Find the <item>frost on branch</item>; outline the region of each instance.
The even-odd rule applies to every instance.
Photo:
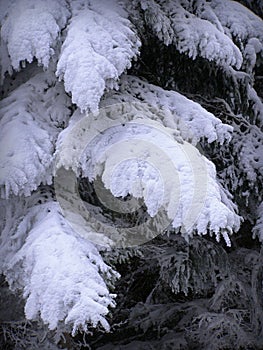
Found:
[[[211,113],[208,112],[198,104],[188,99],[182,95],[174,91],[168,91],[148,83],[136,77],[128,76],[122,76],[120,83],[120,87],[118,92],[110,92],[102,101],[102,105],[111,104],[122,101],[126,102],[131,101],[144,101],[158,108],[163,108],[171,113],[169,118],[163,119],[162,122],[165,126],[179,130],[183,138],[194,145],[201,140],[205,139],[209,142],[217,141],[220,145],[212,145],[216,149],[215,154],[220,153],[225,160],[226,165],[221,174],[225,184],[233,191],[237,190],[243,192],[242,187],[247,182],[254,191],[260,192],[260,181],[257,180],[262,178],[262,155],[261,146],[263,141],[261,133],[259,129],[256,125],[250,125],[242,115],[235,116],[232,112],[232,126],[223,123]],[[224,197],[226,206],[235,211],[230,195],[223,195],[223,189],[219,185],[222,198]],[[233,162],[234,156],[240,164],[238,168]],[[228,141],[233,137],[230,144],[223,141]]]
[[[226,33],[233,39],[239,39],[243,42],[247,42],[252,38],[257,38],[262,44],[263,42],[262,20],[258,16],[236,1],[228,0],[211,0],[211,6],[214,12],[220,21]]]
[[[31,63],[35,57],[42,66],[47,67],[49,63],[50,58],[54,53],[54,49],[61,29],[65,26],[70,14],[65,0],[16,0],[14,1],[2,1],[1,8],[3,14],[1,17],[1,36],[6,44],[13,68],[19,70],[21,61],[27,61]]]
[[[248,73],[251,73],[256,63],[258,54],[263,55],[263,23],[262,19],[242,5],[235,1],[223,0],[213,0],[211,3],[211,7],[223,26],[225,33],[239,46],[244,58],[244,64]]]
[[[234,151],[239,157],[240,166],[242,170],[242,172],[246,174],[246,177],[249,183],[250,187],[258,187],[257,181],[262,180],[263,176],[263,154],[262,152],[263,136],[259,129],[256,125],[252,125],[242,132],[237,130],[235,137],[235,149]]]
[[[113,93],[109,93],[102,102],[102,106],[122,101],[126,102],[139,100],[148,103],[149,105],[169,111],[171,115],[162,121],[164,125],[171,128],[180,130],[182,137],[189,142],[195,145],[203,138],[207,139],[208,142],[218,141],[220,144],[231,139],[233,127],[222,123],[220,119],[216,118],[213,114],[207,111],[197,103],[190,100],[176,91],[169,91],[148,83],[136,77],[126,75],[121,78],[118,91]]]
[[[174,44],[180,53],[184,53],[194,59],[199,56],[211,61],[215,61],[219,65],[229,65],[240,68],[242,63],[242,57],[241,52],[228,36],[215,25],[207,20],[200,18],[196,15],[188,11],[178,2],[166,0],[159,1],[149,0],[141,0],[139,3],[144,15],[144,19],[146,23],[161,41],[167,45]],[[137,4],[136,0],[133,4]]]
[[[147,211],[152,218],[156,215],[161,207],[165,209],[172,225],[176,230],[180,230],[187,240],[194,233],[204,235],[210,232],[215,234],[218,241],[222,235],[228,245],[230,245],[229,234],[239,229],[240,219],[236,214],[236,208],[229,198],[229,193],[224,192],[217,181],[215,168],[213,164],[200,154],[196,148],[189,143],[183,142],[176,127],[170,128],[164,124],[171,116],[166,109],[155,109],[144,103],[135,102],[128,105],[131,110],[126,114],[130,117],[123,124],[119,120],[119,126],[109,127],[119,114],[123,105],[111,105],[102,110],[99,118],[94,117],[91,113],[88,117],[81,118],[81,115],[75,115],[77,132],[66,140],[67,131],[62,134],[59,143],[60,152],[59,153],[57,167],[71,168],[77,175],[81,174],[92,182],[98,176],[115,197],[124,197],[130,194],[137,198],[143,198]],[[188,228],[185,219],[191,211],[191,207],[193,211],[199,208],[192,226]],[[82,149],[84,138],[87,143],[84,150]],[[89,142],[89,133],[93,134],[93,139]],[[175,180],[177,175],[179,179],[179,184]],[[82,153],[80,160],[77,156]],[[211,119],[218,120],[211,115]],[[95,138],[94,131],[98,133]],[[179,195],[178,201],[174,199]],[[158,158],[159,153],[163,156]]]
[[[38,193],[34,193],[28,200],[14,198],[5,201],[6,212],[12,213],[18,216],[16,209],[25,214],[17,220],[8,217],[5,225],[0,247],[2,265],[2,270],[12,290],[23,289],[23,295],[26,300],[25,313],[27,319],[36,320],[39,316],[48,325],[51,330],[58,328],[64,331],[70,331],[74,334],[78,329],[86,331],[89,325],[94,327],[100,324],[106,329],[110,329],[104,315],[108,314],[108,307],[114,306],[113,295],[109,291],[106,283],[112,284],[118,274],[105,264],[95,246],[89,242],[78,237],[72,230],[61,214],[58,204],[51,199],[48,200]],[[45,201],[41,204],[35,203],[39,201]]]
[[[188,331],[188,335],[192,342],[196,345],[203,349],[208,350],[231,349],[249,349],[253,343],[245,331],[241,328],[241,316],[234,312],[222,313],[204,312],[194,319],[190,328]]]
[[[1,197],[7,197],[12,193],[16,195],[30,195],[31,191],[35,190],[41,182],[51,184],[52,180],[51,168],[53,159],[54,143],[58,134],[67,123],[70,113],[69,107],[71,103],[70,99],[66,96],[62,84],[57,82],[53,74],[47,72],[38,74],[32,78],[15,90],[7,97],[0,102],[0,175]]]
[[[118,78],[126,69],[131,67],[131,60],[137,56],[140,44],[139,40],[130,23],[126,16],[125,12],[119,8],[114,0],[110,1],[92,1],[90,6],[85,5],[80,1],[74,1],[71,3],[73,15],[70,24],[67,29],[67,34],[58,63],[56,73],[59,79],[64,79],[66,92],[71,92],[73,103],[76,103],[81,110],[89,109],[93,111],[97,110],[100,99],[104,92],[105,88],[111,89],[117,86],[116,81]]]
[[[252,105],[252,110],[254,113],[253,124],[258,120],[260,128],[261,127],[263,127],[263,104],[262,100],[258,95],[255,89],[250,85],[248,87],[248,98]]]
[[[257,236],[262,244],[263,240],[263,201],[259,206],[257,210],[257,220],[256,224],[253,229],[253,233],[254,237]]]
[[[224,184],[234,192],[247,199],[252,194],[258,196],[259,202],[262,198],[261,187],[263,176],[263,156],[262,151],[263,137],[260,128],[255,125],[250,125],[242,115],[234,116],[234,114],[232,124],[234,129],[233,137],[231,141],[230,147],[223,147],[219,150],[218,150],[226,160],[224,168],[220,173],[220,177],[224,179]],[[234,163],[234,159],[238,159],[238,164]],[[247,190],[243,191],[245,187]]]
[[[195,237],[188,243],[178,238],[178,236],[170,236],[169,241],[160,248],[153,258],[157,260],[158,265],[160,268],[158,283],[161,289],[165,289],[167,283],[175,294],[183,293],[188,296],[190,292],[198,294],[200,296],[207,296],[213,288],[215,288],[220,280],[226,278],[229,273],[229,265],[226,253],[218,244],[207,241],[203,242],[203,238]]]

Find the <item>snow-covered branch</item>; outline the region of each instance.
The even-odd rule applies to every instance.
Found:
[[[1,37],[6,44],[12,66],[15,70],[19,70],[21,61],[27,61],[31,63],[35,57],[41,65],[47,68],[51,57],[54,53],[54,49],[61,31],[66,24],[70,14],[66,0],[17,0],[15,1],[1,1],[1,15],[0,19],[1,23]],[[3,77],[4,71],[1,72]]]
[[[91,6],[81,6],[77,0],[71,3],[73,15],[67,30],[67,35],[59,59],[56,73],[59,79],[64,79],[66,92],[71,92],[73,103],[76,103],[81,110],[97,110],[99,102],[106,88],[112,89],[117,86],[116,82],[118,78],[126,69],[131,67],[131,61],[139,52],[140,42],[130,22],[126,17],[125,12],[113,1],[91,1]]]
[[[13,198],[5,202],[6,210],[13,214],[6,222],[3,232],[0,248],[2,261],[1,268],[12,290],[23,289],[23,295],[26,300],[25,309],[25,314],[28,319],[34,320],[40,317],[52,329],[58,328],[67,329],[75,333],[78,329],[86,331],[89,325],[96,327],[99,323],[106,329],[110,329],[105,317],[108,312],[108,307],[114,306],[114,295],[110,293],[106,284],[112,285],[113,280],[117,278],[118,274],[105,264],[95,246],[91,243],[77,236],[65,220],[60,211],[59,205],[51,199],[45,199],[48,193],[40,194],[35,193],[30,200]],[[24,216],[19,217],[19,213],[23,212]],[[13,221],[13,216],[18,218]],[[41,201],[45,203],[37,204]]]
[[[46,183],[50,184],[52,181],[52,165],[55,141],[59,132],[66,126],[71,112],[69,108],[71,104],[69,97],[65,94],[62,83],[58,83],[53,73],[41,73],[36,75],[11,93],[11,94],[0,102],[0,160],[1,166],[0,175],[1,197],[7,197],[11,194],[19,195],[23,194],[28,195],[42,183]]]

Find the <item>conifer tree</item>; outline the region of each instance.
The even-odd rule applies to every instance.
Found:
[[[0,347],[8,349],[88,348],[97,349],[261,349],[263,345],[263,209],[262,187],[263,167],[263,107],[262,103],[263,39],[262,5],[260,1],[204,0],[1,0],[0,5],[0,64],[1,74],[0,129],[0,214],[0,270],[2,277],[0,292]],[[110,203],[128,209],[121,213]]]

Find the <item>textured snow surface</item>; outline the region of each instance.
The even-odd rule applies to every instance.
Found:
[[[66,91],[72,93],[72,101],[78,105],[81,110],[91,109],[92,111],[97,110],[99,101],[104,92],[105,88],[112,88],[116,87],[116,81],[126,68],[131,68],[131,61],[138,53],[140,42],[136,34],[132,29],[132,25],[126,17],[124,12],[119,8],[114,0],[108,1],[91,1],[91,6],[83,5],[81,1],[71,2],[73,16],[67,29],[67,34],[57,66],[57,74],[60,79],[64,79]]]
[[[54,49],[61,29],[65,26],[70,14],[65,0],[26,0],[8,1],[2,0],[0,8],[2,12],[1,21],[1,36],[7,45],[8,53],[10,57],[12,66],[15,70],[19,70],[20,66],[20,62],[26,60],[31,63],[34,57],[45,67],[47,67],[51,56],[54,54]]]
[[[4,226],[0,244],[1,267],[12,289],[23,289],[23,295],[26,300],[25,314],[28,319],[36,319],[40,316],[50,329],[55,329],[62,322],[69,326],[74,334],[78,328],[87,331],[87,325],[97,326],[99,322],[106,329],[110,328],[105,318],[109,306],[114,306],[113,296],[108,290],[105,281],[116,278],[118,274],[105,264],[95,246],[91,243],[76,236],[61,214],[58,204],[50,199],[45,203],[39,205],[35,202],[45,200],[44,195],[34,194],[30,200],[13,198],[0,203],[1,209],[5,210],[7,220]]]
[[[122,101],[124,102],[135,101],[143,101],[159,109],[163,109],[170,113],[166,114],[169,116],[162,121],[165,126],[179,130],[183,138],[194,145],[203,138],[206,138],[208,142],[218,141],[221,144],[226,141],[230,140],[233,128],[230,126],[222,123],[220,119],[216,118],[213,114],[207,111],[197,103],[190,100],[178,92],[166,90],[146,82],[136,77],[126,75],[121,78],[118,91],[113,93],[108,94],[101,104],[102,106]]]
[[[211,6],[214,12],[220,21],[224,29],[227,34],[231,34],[232,38],[239,38],[242,42],[246,42],[248,40],[252,38],[258,38],[262,44],[263,42],[263,25],[262,21],[258,16],[236,1],[228,0],[211,0]]]
[[[262,192],[261,188],[263,177],[263,137],[262,132],[258,126],[249,124],[243,116],[240,115],[235,117],[235,121],[233,121],[234,130],[231,151],[227,148],[222,147],[222,156],[227,160],[226,165],[221,171],[220,177],[223,179],[224,183],[231,191],[236,192],[246,200],[250,197],[251,193],[261,202],[262,198]],[[234,164],[234,159],[238,160],[238,164]]]
[[[140,0],[140,5],[144,13],[144,17],[147,24],[153,30],[160,40],[167,45],[174,44],[180,53],[185,53],[194,60],[198,55],[210,61],[214,61],[220,65],[231,65],[240,68],[242,63],[242,55],[239,49],[225,33],[221,31],[213,24],[207,20],[200,18],[187,10],[178,2],[166,0],[159,1],[149,0]]]
[[[229,0],[213,0],[210,5],[223,27],[224,32],[238,45],[242,53],[244,60],[244,66],[249,73],[251,74],[256,63],[257,57],[259,54],[263,55],[263,20],[242,5],[235,1]]]
[[[133,104],[134,110],[124,127],[121,124],[115,127],[109,127],[111,119],[116,119],[115,106],[110,113],[104,112],[103,119],[88,115],[87,117],[76,114],[73,119],[71,128],[77,125],[77,134],[69,139],[70,150],[65,139],[69,130],[61,134],[59,141],[59,148],[58,167],[72,168],[78,175],[79,171],[92,181],[97,175],[101,176],[106,188],[110,189],[114,196],[133,194],[136,198],[142,197],[146,203],[148,212],[152,217],[156,214],[161,205],[165,208],[174,228],[186,227],[185,221],[191,211],[199,210],[192,227],[184,234],[187,239],[195,231],[199,234],[206,234],[209,230],[215,233],[218,240],[221,232],[229,245],[230,243],[227,233],[238,230],[241,218],[235,214],[235,209],[227,195],[222,190],[217,182],[215,168],[213,164],[200,154],[196,148],[187,142],[183,143],[176,128],[171,129],[164,125],[164,121],[167,116],[165,112],[153,110],[146,104],[137,103]],[[89,143],[88,133],[105,129]],[[83,139],[87,140],[87,147],[83,150]],[[155,193],[151,193],[157,186],[159,190]],[[72,156],[68,157],[71,151]],[[77,157],[82,153],[81,158]],[[175,179],[179,178],[179,182]]]
[[[131,113],[127,122],[118,125],[118,115],[107,115],[105,120],[96,119],[96,115],[88,116],[87,128],[74,136],[69,148],[61,151],[60,164],[94,180],[99,175],[115,197],[124,197],[130,194],[137,198],[142,198],[150,217],[157,216],[160,208],[165,208],[174,230],[188,239],[194,234],[215,236],[217,241],[223,238],[229,247],[232,231],[238,231],[241,219],[230,194],[219,182],[214,164],[204,157],[197,142],[206,141],[216,147],[222,146],[219,155],[223,162],[221,173],[225,185],[244,200],[252,198],[251,193],[242,193],[244,187],[252,190],[259,203],[263,170],[262,133],[256,123],[263,125],[263,104],[253,85],[255,68],[263,51],[263,21],[237,2],[229,0],[194,1],[190,0],[60,0],[0,0],[0,83],[6,85],[3,90],[4,97],[0,103],[0,272],[4,274],[11,289],[24,292],[26,318],[34,320],[40,318],[53,330],[75,333],[101,324],[108,331],[109,325],[105,317],[113,306],[115,295],[110,292],[118,274],[104,262],[97,248],[91,241],[95,236],[108,242],[108,236],[103,237],[100,231],[85,227],[89,240],[81,238],[72,228],[63,216],[51,190],[55,157],[64,145],[64,141],[77,123],[86,117],[83,112],[98,112],[100,107],[111,106],[120,102],[135,103],[136,117]],[[210,65],[212,72],[219,67],[224,73],[226,79],[233,79],[233,86],[242,87],[237,93],[241,95],[247,91],[254,119],[248,121],[249,116],[230,116],[233,127],[225,124],[198,104],[175,91],[168,91],[125,73],[139,54],[141,44],[139,35],[147,39],[143,30],[151,32],[165,45],[173,45],[181,53],[193,59],[202,58],[215,63]],[[257,209],[257,220],[252,233],[263,242],[263,202]],[[82,154],[82,159],[78,158],[86,131],[98,134]],[[197,206],[198,213],[190,231],[185,230],[185,219]],[[106,220],[100,207],[96,207],[98,218]],[[75,220],[83,227],[80,215],[75,215]],[[233,137],[230,152],[227,143]],[[117,125],[108,127],[113,118]],[[104,129],[96,128],[102,122]],[[247,208],[242,202],[240,209]],[[69,161],[69,152],[74,155]]]
[[[235,146],[239,157],[240,166],[242,170],[246,175],[247,179],[251,184],[256,182],[263,178],[263,137],[262,133],[257,127],[252,125],[240,138],[235,138],[236,144]]]
[[[12,193],[18,195],[24,194],[28,195],[39,186],[40,183],[46,183],[50,184],[52,181],[52,165],[54,149],[54,143],[58,134],[63,126],[67,123],[70,113],[69,107],[71,103],[70,99],[65,93],[62,83],[57,82],[54,74],[46,72],[38,74],[16,89],[7,97],[0,102],[0,175],[1,197],[7,197]]]

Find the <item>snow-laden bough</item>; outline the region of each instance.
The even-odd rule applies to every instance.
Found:
[[[121,247],[134,246],[144,243],[164,232],[170,227],[180,231],[185,238],[189,238],[195,231],[204,235],[210,229],[219,236],[221,228],[228,226],[230,233],[235,223],[234,215],[221,201],[220,189],[216,182],[214,165],[201,154],[197,148],[182,139],[179,131],[164,126],[161,122],[169,111],[155,108],[145,103],[136,102],[128,103],[124,102],[102,108],[98,114],[89,114],[74,123],[61,135],[56,156],[56,163],[54,171],[56,195],[66,218],[74,229],[81,235],[97,244]],[[140,215],[142,211],[144,218],[131,225],[121,224],[118,220],[112,221],[100,210],[82,200],[78,188],[78,180],[81,176],[91,181],[102,207],[115,213]],[[215,204],[217,208],[217,215],[212,223],[211,216]],[[223,232],[225,239],[229,242],[227,234]]]

